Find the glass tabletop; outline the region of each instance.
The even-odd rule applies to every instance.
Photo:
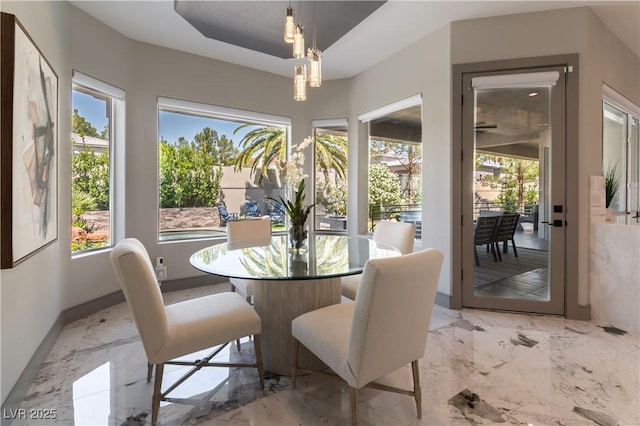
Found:
[[[337,277],[361,273],[368,259],[397,256],[401,253],[394,247],[363,237],[353,237],[319,234],[313,235],[309,234],[308,251],[302,255],[289,253],[287,235],[273,235],[270,240],[243,247],[230,247],[230,243],[224,242],[202,249],[191,255],[190,262],[195,268],[205,272],[226,277],[262,280],[275,280],[292,279],[299,280]]]

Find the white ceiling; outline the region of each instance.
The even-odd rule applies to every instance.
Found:
[[[640,1],[523,1],[415,1],[389,0],[352,30],[323,52],[323,77],[327,79],[350,78],[449,23],[460,20],[581,6],[590,6],[599,18],[640,58]],[[138,1],[104,1],[70,0],[73,4],[128,38],[257,69],[285,76],[290,76],[296,59],[284,59],[214,40],[206,38],[174,11],[174,0]],[[210,1],[211,7],[215,7],[215,1]],[[305,0],[304,6],[312,4]]]

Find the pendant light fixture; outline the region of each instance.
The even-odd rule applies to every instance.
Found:
[[[307,74],[306,65],[302,64],[295,65],[294,80],[294,101],[306,101],[306,86]]]
[[[290,4],[286,11],[286,18],[284,34],[284,41],[289,44],[294,43],[294,27],[293,10]]]
[[[321,67],[321,51],[317,49],[316,44],[316,3],[314,0],[313,21],[313,43],[312,47],[308,51],[307,58],[309,62],[309,85],[312,87],[320,87],[322,82]]]
[[[303,28],[300,23],[301,11],[301,1],[299,1],[297,16],[297,24],[294,29],[293,55],[294,58],[304,58],[305,54],[305,43],[304,39]]]

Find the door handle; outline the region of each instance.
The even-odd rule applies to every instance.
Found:
[[[545,221],[541,221],[540,223],[542,224],[551,225],[555,227],[563,227],[564,225],[564,221],[562,220],[554,220],[553,222]]]

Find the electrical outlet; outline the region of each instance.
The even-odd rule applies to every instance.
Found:
[[[164,266],[156,266],[155,270],[158,281],[161,281],[166,279],[167,277],[167,267],[163,265]]]

